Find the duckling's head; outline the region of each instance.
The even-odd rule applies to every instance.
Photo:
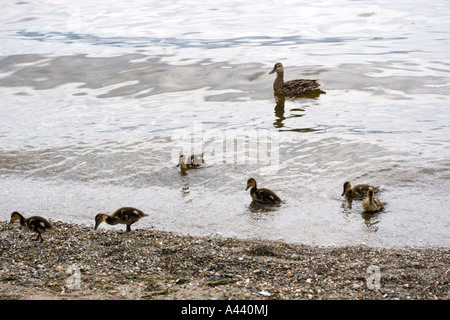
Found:
[[[105,221],[108,217],[109,216],[103,213],[100,213],[95,216],[95,225],[94,230],[96,230],[101,223]]]
[[[12,223],[17,220],[22,221],[20,220],[24,218],[23,217],[20,213],[15,211],[15,213],[14,211],[11,215],[11,218],[10,223]]]
[[[369,188],[368,192],[367,190],[367,197],[369,198],[369,202],[371,206],[373,203],[374,192],[372,188]]]
[[[351,182],[348,181],[344,183],[343,187],[343,191],[342,196],[344,196],[344,194],[348,191],[352,189],[352,185]]]
[[[248,178],[247,185],[246,190],[247,190],[252,187],[256,187],[257,183],[256,185],[256,180],[254,178],[250,178],[249,180]]]
[[[185,155],[181,154],[179,158],[179,164],[178,162],[177,167],[179,167],[181,165],[186,164],[186,161],[187,159]]]
[[[274,72],[280,73],[284,72],[284,69],[282,64],[280,63],[276,63],[274,66],[273,70],[270,72],[268,73],[271,74],[276,73]]]

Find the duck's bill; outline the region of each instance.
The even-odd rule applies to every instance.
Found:
[[[269,72],[269,74],[273,74],[274,73],[276,69],[274,68],[273,70]]]

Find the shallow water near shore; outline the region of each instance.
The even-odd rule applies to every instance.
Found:
[[[5,4],[0,17],[2,47],[0,58],[0,220],[8,220],[12,211],[80,224],[94,225],[94,215],[99,212],[111,212],[122,206],[134,206],[151,215],[132,226],[136,228],[152,228],[185,234],[267,239],[324,246],[358,244],[387,247],[400,246],[422,247],[450,245],[450,221],[448,205],[450,185],[450,116],[448,100],[450,92],[450,42],[449,3],[442,1],[429,6],[422,4],[368,2],[308,2],[280,10],[276,3],[265,1],[258,8],[237,2],[222,4],[207,2],[197,6],[181,2],[113,2],[106,8],[88,2],[77,5],[45,3],[38,5],[31,1]],[[285,65],[285,79],[305,78],[318,79],[325,93],[312,97],[280,99],[272,94],[273,75],[267,74],[278,60]],[[349,202],[341,197],[344,181],[382,186],[378,198],[387,204],[383,212],[369,215],[362,212],[360,199]],[[284,201],[279,207],[255,205],[245,189],[249,177],[255,177],[259,186],[273,189]],[[205,152],[205,166],[183,173],[177,168],[179,153]],[[117,230],[126,228],[102,224],[101,228]]]

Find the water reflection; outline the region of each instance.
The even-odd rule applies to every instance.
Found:
[[[274,94],[275,99],[276,103],[275,108],[275,114],[276,118],[274,123],[274,127],[279,129],[280,128],[284,127],[284,123],[283,122],[286,118],[284,114],[285,112],[285,97]]]
[[[361,215],[364,220],[364,224],[365,224],[369,232],[374,232],[378,231],[378,227],[377,225],[381,220],[380,213],[369,213],[363,212]]]
[[[261,214],[272,212],[276,211],[280,206],[280,204],[264,204],[254,201],[253,201],[248,205],[248,209],[251,213],[260,215]]]
[[[346,209],[351,210],[352,208],[353,199],[351,198],[346,198]],[[343,204],[342,207],[345,208],[345,203],[343,200]]]
[[[341,212],[344,217],[349,217],[351,213],[351,201],[343,200],[341,204]]]
[[[303,95],[297,96],[288,97],[274,93],[274,97],[276,103],[274,111],[276,118],[274,124],[273,124],[275,128],[280,129],[285,126],[285,120],[291,118],[303,117],[304,115],[305,109],[301,108],[294,108],[289,111],[303,112],[300,114],[294,114],[287,117],[285,115],[285,107],[286,97],[290,100],[300,99],[303,98],[316,99],[322,94],[327,93],[319,89],[307,93]],[[294,128],[296,129],[282,130],[279,131],[310,132],[316,131],[315,129],[309,128]]]
[[[350,219],[353,212],[354,214],[357,210],[360,214],[363,219],[363,222],[369,232],[378,232],[378,224],[381,220],[380,212],[374,213],[368,213],[364,211],[361,207],[361,201],[348,198],[343,200],[341,205],[342,215],[346,218]],[[357,205],[353,208],[354,201]]]

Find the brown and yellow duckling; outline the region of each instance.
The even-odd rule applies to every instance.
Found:
[[[131,228],[130,226],[139,220],[143,217],[148,216],[148,215],[144,213],[140,210],[132,207],[123,207],[118,209],[111,215],[106,214],[102,213],[97,214],[95,218],[95,225],[94,230],[96,230],[101,223],[104,222],[111,225],[126,224],[126,232],[130,232]]]
[[[275,63],[273,70],[269,74],[277,73],[277,76],[273,84],[273,89],[276,94],[286,96],[302,95],[319,89],[322,86],[315,80],[300,79],[284,82],[284,66],[280,63]]]
[[[345,196],[344,195],[348,198],[362,198],[366,196],[367,192],[371,187],[375,194],[379,191],[379,187],[372,186],[367,184],[359,184],[354,186],[353,188],[352,183],[348,181],[344,183],[343,188],[342,196]]]
[[[250,178],[249,180],[248,178],[246,190],[250,188],[250,194],[253,200],[260,203],[269,204],[277,204],[282,202],[282,200],[271,190],[266,188],[262,188],[258,189],[257,186],[256,180],[254,178]]]
[[[53,228],[53,225],[46,219],[42,217],[38,216],[34,216],[26,218],[20,213],[15,211],[11,214],[11,218],[10,223],[12,223],[18,219],[23,230],[34,232],[38,234],[37,238],[32,240],[36,241],[40,239],[41,244],[44,240],[41,234]]]
[[[380,211],[384,208],[384,204],[374,196],[375,192],[371,187],[367,192],[367,197],[363,200],[362,205],[363,209],[367,212],[371,212],[371,213]]]
[[[201,154],[192,155],[188,157],[182,154],[179,158],[179,163],[177,164],[177,168],[181,166],[181,169],[186,169],[197,168],[202,164],[204,163],[203,153]]]

